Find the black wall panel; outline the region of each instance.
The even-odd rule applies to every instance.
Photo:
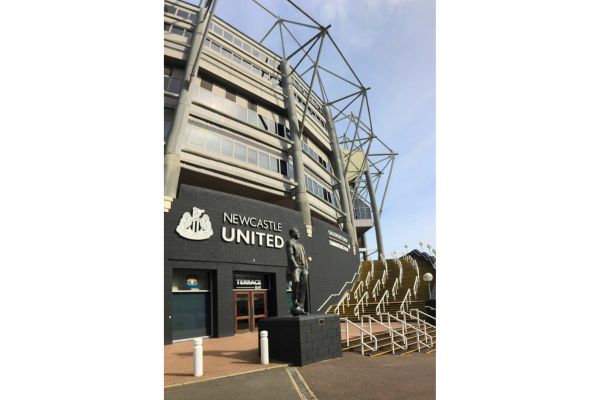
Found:
[[[213,336],[218,337],[234,335],[233,308],[233,272],[257,272],[271,274],[271,289],[276,294],[269,296],[269,316],[288,316],[285,272],[287,265],[286,249],[227,242],[222,239],[222,226],[229,228],[233,226],[223,220],[223,212],[281,222],[281,232],[238,225],[234,227],[244,230],[276,234],[289,241],[289,228],[298,227],[301,233],[300,241],[305,247],[308,256],[312,257],[309,276],[311,312],[315,311],[331,293],[339,291],[345,281],[349,280],[358,269],[359,261],[358,250],[354,256],[352,249],[346,252],[329,244],[329,230],[346,237],[338,228],[323,221],[313,218],[313,237],[308,239],[302,226],[300,212],[264,202],[183,184],[170,212],[165,214],[165,343],[171,343],[171,323],[169,318],[171,306],[171,277],[173,268],[200,269],[214,271],[213,294]],[[202,208],[209,217],[214,234],[209,238],[201,241],[190,240],[182,237],[175,231],[185,211],[192,213],[192,207]],[[273,304],[273,295],[277,300]]]

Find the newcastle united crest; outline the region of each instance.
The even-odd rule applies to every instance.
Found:
[[[182,237],[192,240],[203,240],[207,239],[213,235],[212,226],[209,217],[205,212],[205,210],[193,207],[192,214],[188,212],[184,213],[175,231]]]

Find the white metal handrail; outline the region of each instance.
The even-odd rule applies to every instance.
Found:
[[[374,273],[374,261],[372,260],[370,260],[371,267],[370,272],[372,276]]]
[[[411,300],[411,295],[410,288],[409,288],[406,293],[401,303],[400,308],[401,311],[408,311],[408,305],[410,304]]]
[[[375,285],[371,293],[372,293],[373,300],[374,299],[376,299],[379,294],[380,291],[382,286],[380,280],[378,280]]]
[[[357,328],[361,333],[360,337],[361,343],[361,354],[364,355],[364,348],[366,347],[372,350],[372,351],[376,351],[378,347],[377,337],[360,326],[351,321],[346,318],[340,318],[340,322],[345,322],[346,324],[345,328],[346,340],[346,345],[349,346],[349,333],[348,324],[350,324]],[[375,348],[368,345],[364,340],[364,333],[373,339],[375,343]]]
[[[332,297],[338,296],[345,291],[345,289],[347,285],[352,283],[353,284],[358,274],[359,273],[354,273],[354,274],[351,280],[346,282],[345,283],[337,294],[331,294],[325,301],[317,310],[318,311],[320,311],[329,301]]]
[[[417,312],[417,316],[419,313],[424,315],[425,317],[430,318],[434,320],[436,320],[436,318],[418,309],[411,309],[409,313],[412,315],[413,310],[414,311]]]
[[[413,291],[415,298],[418,294],[419,282],[420,282],[419,275],[417,274],[415,278],[415,281],[413,285]]]
[[[369,284],[373,276],[372,271],[369,271],[369,272],[366,277],[365,281],[364,281],[366,286],[368,287]]]
[[[358,317],[359,315],[359,306],[363,306],[361,307],[363,314],[364,312],[364,306],[365,304],[368,305],[368,291],[365,291],[362,297],[361,298],[357,303],[354,309],[354,315]],[[363,302],[364,299],[364,304]]]
[[[353,292],[354,299],[358,301],[359,296],[361,296],[362,292],[362,291],[365,287],[365,285],[363,281],[359,281],[361,282],[356,286],[358,287],[354,290],[354,294]]]
[[[375,310],[377,315],[381,315],[381,308],[383,304],[383,309],[385,313],[385,306],[389,304],[389,292],[390,291],[386,290],[378,303]]]
[[[345,312],[346,302],[348,307],[349,307],[350,301],[350,292],[346,292],[334,309],[334,313],[338,315],[339,315],[339,309],[341,305],[342,307],[342,312]]]
[[[397,311],[396,316],[390,315],[392,314],[387,313],[388,320],[393,319],[402,324],[403,328],[403,333],[407,333],[404,331],[404,327],[409,327],[413,329],[417,334],[417,343],[418,351],[421,352],[421,345],[422,345],[428,348],[432,348],[433,344],[433,337],[429,334],[417,327],[401,319],[397,317],[397,312],[402,312],[404,315],[409,314],[402,311]],[[424,343],[420,337],[422,334],[424,337]],[[429,344],[427,342],[429,338]]]
[[[364,326],[364,318],[367,318],[369,325],[369,332],[372,332],[372,323],[378,324],[382,326],[387,329],[390,336],[390,341],[392,345],[392,353],[395,354],[395,348],[397,347],[401,348],[405,350],[408,348],[407,339],[404,333],[399,332],[393,328],[392,328],[388,318],[388,326],[384,323],[377,320],[369,315],[362,315],[361,318],[361,326]],[[396,343],[394,334],[403,338],[404,342],[404,346],[400,345],[401,344]]]
[[[382,276],[381,279],[382,284],[384,285],[386,281],[388,276],[388,271],[387,266],[386,264],[386,268],[385,268]]]
[[[392,291],[391,292],[394,299],[394,300],[396,299],[396,295],[399,291],[400,287],[399,280],[399,278],[396,278],[392,287]]]
[[[421,310],[415,309],[413,309],[407,314],[411,317],[416,320],[419,327],[420,329],[422,324],[424,332],[427,332],[427,327],[429,327],[434,330],[436,329],[435,325],[432,324],[428,322],[423,319],[419,318],[418,313]],[[416,316],[412,314],[412,311],[417,311],[417,315]]]
[[[403,315],[403,316],[405,320],[407,315],[411,318],[416,320],[419,328],[420,329],[426,334],[427,334],[427,327],[430,327],[430,329],[435,330],[436,328],[435,326],[420,318],[419,319],[418,313],[414,317],[411,312],[415,309],[408,313],[401,311],[400,311]],[[433,339],[433,338],[430,334],[430,337],[431,341],[430,342],[432,346],[434,344]],[[398,313],[397,311],[396,315],[396,317]]]

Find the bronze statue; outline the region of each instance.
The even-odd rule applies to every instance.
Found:
[[[308,277],[308,264],[305,252],[304,247],[299,241],[299,231],[296,227],[289,231],[291,238],[286,244],[286,249],[288,261],[287,274],[287,280],[292,282],[292,296],[293,304],[290,311],[293,316],[309,314],[304,309],[304,305],[306,297]]]

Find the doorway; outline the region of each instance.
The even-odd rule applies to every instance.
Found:
[[[268,316],[267,300],[266,291],[236,291],[234,294],[234,323],[235,333],[253,332],[257,327],[257,323],[259,320]]]

